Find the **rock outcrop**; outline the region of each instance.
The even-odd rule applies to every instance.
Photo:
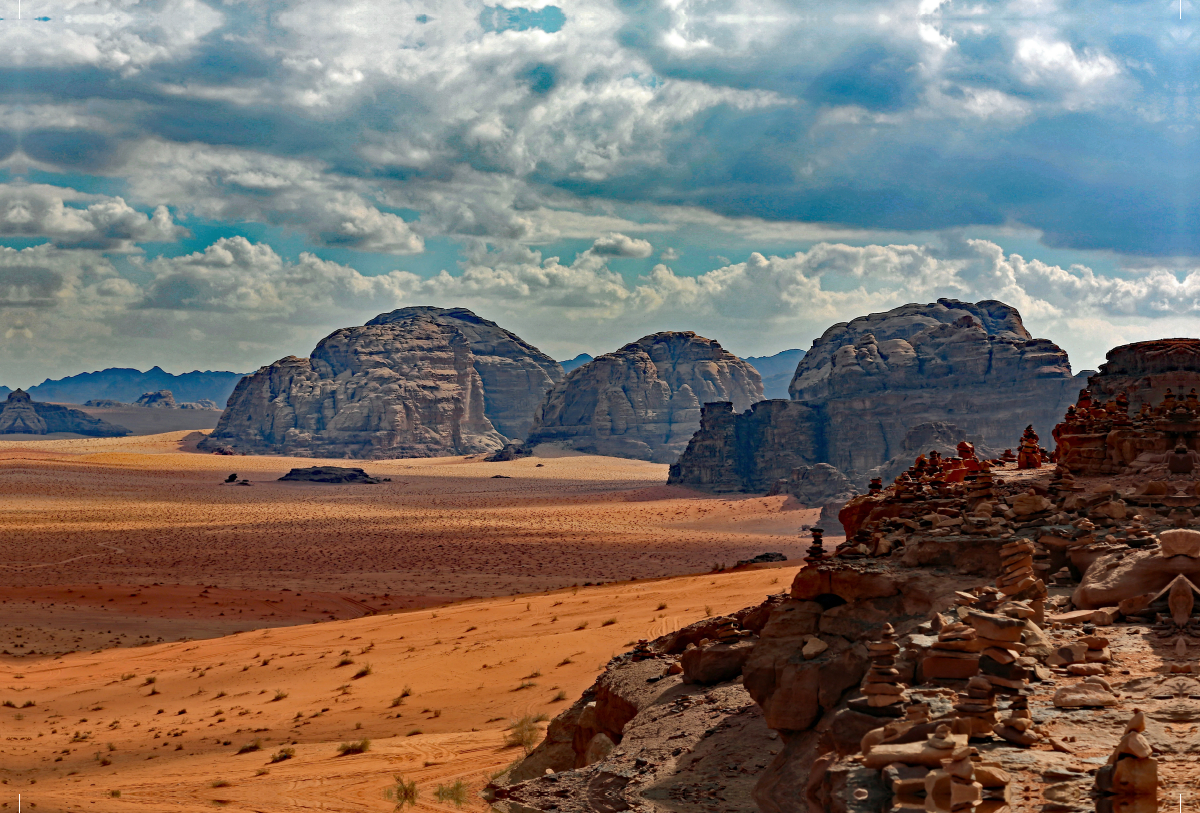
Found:
[[[331,466],[308,467],[294,468],[278,480],[282,482],[310,482],[326,484],[377,484],[383,481],[370,476],[361,468],[338,467]]]
[[[138,407],[176,409],[180,407],[176,402],[173,393],[169,390],[160,390],[155,392],[148,392],[141,395],[134,404]]]
[[[829,327],[800,361],[790,387],[792,401],[762,401],[743,414],[736,406],[706,405],[701,428],[672,472],[669,482],[723,490],[763,491],[798,467],[828,462],[856,482],[899,455],[906,455],[905,440],[912,428],[925,423],[947,423],[983,445],[1000,449],[1013,446],[1029,423],[1045,438],[1083,382],[1072,375],[1066,353],[1048,340],[1031,338],[1015,309],[996,300],[971,304],[943,298],[930,305],[910,305]]]
[[[552,441],[584,452],[664,462],[676,460],[700,425],[701,404],[711,401],[727,401],[741,411],[762,398],[762,379],[753,367],[723,349],[718,342],[687,332],[664,332],[650,335],[575,369],[556,385],[537,412],[534,428],[528,439],[529,445]]]
[[[415,316],[422,316],[458,331],[465,337],[473,357],[473,363],[482,381],[484,396],[484,412],[496,430],[508,438],[527,438],[536,411],[548,391],[564,377],[563,369],[559,363],[512,333],[464,308],[446,309],[424,306],[402,308],[376,317],[368,322],[367,327],[404,322]]]
[[[1086,383],[1094,398],[1101,403],[1114,399],[1123,391],[1127,391],[1130,408],[1136,411],[1145,403],[1157,404],[1162,401],[1168,388],[1181,400],[1193,388],[1200,387],[1200,339],[1177,338],[1140,342],[1119,346],[1108,351],[1105,364]]]
[[[0,434],[29,434],[40,435],[63,432],[93,437],[123,437],[130,434],[129,429],[93,417],[81,411],[56,404],[34,402],[29,394],[18,388],[9,394],[0,411]]]
[[[340,329],[321,341],[308,359],[286,357],[240,381],[214,432],[198,446],[207,452],[228,449],[243,453],[350,458],[420,457],[488,452],[503,447],[504,439],[485,415],[484,387],[468,338],[461,330],[424,312],[378,324]]]

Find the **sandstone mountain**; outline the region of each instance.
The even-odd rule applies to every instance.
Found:
[[[714,400],[731,402],[741,411],[762,398],[762,379],[753,367],[723,349],[718,342],[687,332],[656,333],[593,360],[570,372],[547,396],[538,413],[527,443],[557,442],[584,452],[665,462],[675,461],[699,426],[701,405]]]
[[[152,408],[174,409],[179,408],[173,394],[170,390],[160,390],[153,392],[147,392],[141,395],[134,404],[137,406]]]
[[[63,432],[93,437],[123,437],[130,434],[128,429],[93,417],[81,411],[56,404],[34,402],[29,394],[18,388],[9,394],[6,401],[0,408],[0,434],[32,434],[39,435]]]
[[[402,308],[376,317],[368,322],[367,326],[384,325],[404,321],[416,316],[423,316],[460,332],[467,341],[483,386],[485,414],[497,431],[509,438],[524,438],[529,432],[535,412],[546,394],[564,375],[562,365],[514,334],[464,308],[446,309],[424,306]]]
[[[801,349],[788,349],[770,356],[756,357],[747,357],[743,359],[753,366],[761,375],[763,382],[764,397],[768,399],[789,399],[788,388],[799,362],[806,352]]]
[[[1049,340],[1031,338],[1015,308],[994,300],[971,304],[943,298],[930,305],[909,305],[832,326],[816,341],[800,362],[790,385],[791,400],[763,401],[746,412],[719,404],[706,411],[703,427],[672,471],[669,482],[729,490],[766,490],[797,467],[829,463],[863,486],[866,474],[903,452],[910,429],[924,423],[944,423],[996,450],[1014,446],[1028,423],[1045,438],[1084,382],[1072,376],[1067,354]]]
[[[308,360],[288,356],[239,382],[216,429],[199,447],[205,450],[229,449],[246,453],[368,458],[417,457],[479,453],[501,448],[506,438],[489,416],[516,433],[530,422],[534,404],[562,373],[556,362],[507,331],[465,309],[405,308],[373,319],[367,326],[339,329],[321,342]]]
[[[58,403],[86,404],[90,400],[106,400],[121,403],[133,403],[144,393],[170,389],[177,400],[190,402],[208,399],[223,406],[244,374],[224,371],[196,371],[180,374],[170,374],[156,366],[145,372],[130,368],[111,368],[100,371],[79,374],[56,380],[48,379],[28,389],[29,394],[40,401],[52,401]],[[0,387],[0,396],[5,394],[5,388]]]

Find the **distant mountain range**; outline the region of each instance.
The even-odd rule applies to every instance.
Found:
[[[593,360],[593,356],[585,353],[582,353],[572,359],[560,362],[565,372],[569,372]]]
[[[799,363],[806,351],[800,349],[789,349],[771,356],[759,357],[748,357],[744,359],[758,370],[763,380],[765,399],[789,399],[788,387]]]
[[[26,390],[35,401],[80,404],[91,400],[108,399],[133,404],[143,393],[170,390],[179,403],[209,399],[223,407],[233,390],[244,374],[224,371],[195,371],[177,375],[168,373],[156,366],[145,372],[130,368],[111,368],[100,371],[80,374],[56,380],[49,379]],[[5,386],[0,386],[0,398],[5,398],[13,390]]]

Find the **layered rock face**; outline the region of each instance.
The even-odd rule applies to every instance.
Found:
[[[947,423],[987,446],[1001,449],[1015,445],[1026,425],[1032,423],[1045,438],[1083,382],[1072,375],[1066,353],[1048,340],[1031,338],[1014,308],[994,300],[971,304],[943,298],[932,305],[910,305],[832,326],[801,359],[790,386],[791,402],[762,402],[743,415],[722,407],[710,408],[702,427],[671,474],[670,482],[727,490],[763,490],[795,468],[826,462],[857,481],[903,452],[905,439],[913,427],[927,423]]]
[[[471,454],[499,449],[505,440],[485,415],[484,386],[468,339],[462,331],[427,314],[419,313],[380,324],[338,330],[322,341],[308,360],[290,356],[263,368],[239,382],[216,429],[199,447],[209,452],[230,449],[245,453],[327,457],[384,458]]]
[[[135,403],[136,406],[151,408],[161,408],[174,409],[179,408],[173,394],[170,390],[161,390],[154,392],[148,392],[139,397]]]
[[[527,438],[536,411],[546,394],[564,375],[562,365],[512,333],[464,308],[446,309],[424,306],[402,308],[376,317],[368,322],[368,326],[384,325],[403,322],[415,316],[422,316],[460,332],[467,341],[483,386],[485,414],[497,431],[509,438]]]
[[[556,442],[584,452],[665,462],[674,461],[700,426],[701,404],[712,401],[730,402],[739,411],[762,399],[762,379],[753,367],[723,349],[718,342],[685,331],[652,334],[581,366],[556,385],[538,411],[528,443]]]
[[[0,434],[32,434],[39,435],[61,432],[78,434],[93,437],[122,437],[130,434],[128,429],[93,417],[81,411],[56,404],[35,402],[21,388],[9,393],[6,401],[0,409]]]
[[[1106,353],[1106,363],[1102,365],[1097,373],[1088,379],[1087,387],[1101,403],[1113,399],[1122,391],[1127,391],[1131,409],[1137,410],[1143,403],[1158,404],[1164,397],[1167,389],[1171,389],[1176,396],[1182,398],[1193,388],[1200,387],[1200,339],[1176,338],[1133,343],[1116,347]]]

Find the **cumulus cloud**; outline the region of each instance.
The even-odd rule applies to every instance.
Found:
[[[47,237],[57,245],[92,248],[120,252],[133,251],[138,243],[157,241],[171,242],[187,235],[188,231],[174,223],[166,206],[159,205],[148,215],[129,206],[123,198],[81,194],[71,189],[38,184],[0,184],[0,237]]]
[[[613,232],[603,236],[594,241],[591,251],[601,256],[606,256],[632,258],[642,258],[649,257],[653,251],[652,244],[648,240],[632,238],[620,233]]]

